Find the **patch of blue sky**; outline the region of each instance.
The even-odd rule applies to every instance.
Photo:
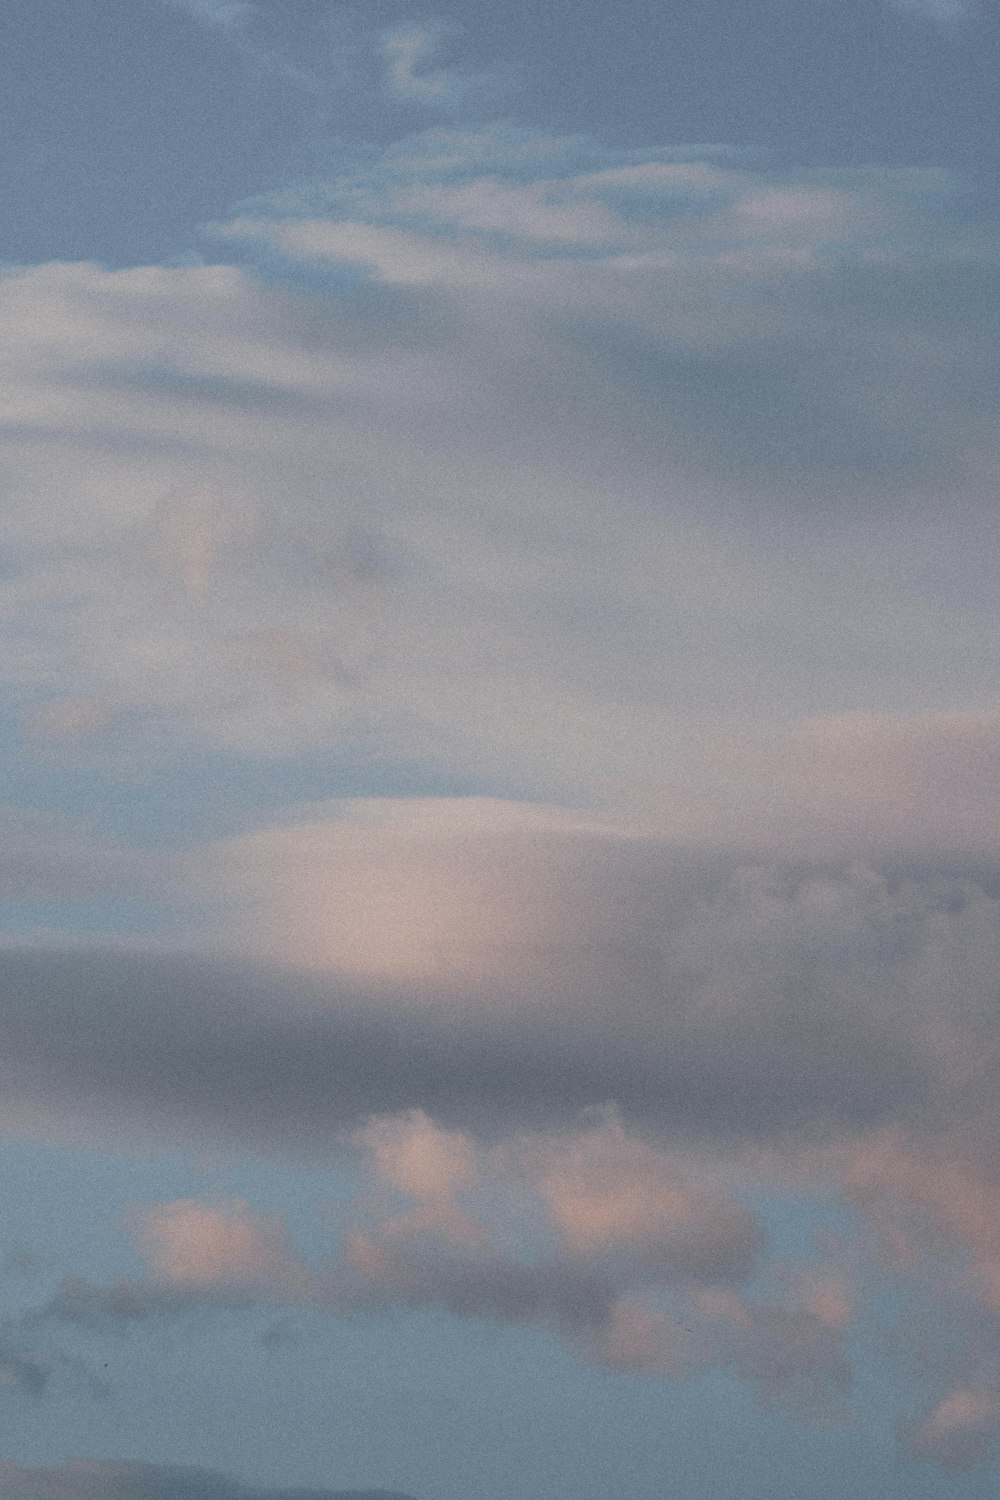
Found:
[[[8,724],[6,747],[0,744],[0,759],[6,804],[25,809],[39,807],[72,817],[84,816],[96,834],[114,835],[131,844],[168,849],[248,831],[266,825],[287,808],[337,797],[493,796],[517,799],[525,788],[415,761],[396,761],[375,752],[354,756],[322,750],[278,758],[243,756],[212,750],[176,750],[137,765],[129,755],[88,765],[85,754],[74,760],[26,756],[17,731]]]
[[[775,1192],[748,1187],[740,1192],[740,1198],[754,1208],[771,1236],[781,1259],[799,1264],[821,1261],[827,1256],[829,1242],[856,1237],[859,1225],[857,1212],[838,1194]]]
[[[183,25],[176,14],[157,4],[139,4],[125,12],[112,0],[84,0],[70,8],[54,0],[13,0],[4,17],[5,42],[0,69],[0,127],[8,144],[2,171],[6,209],[0,234],[0,257],[11,262],[91,258],[117,265],[161,258],[189,238],[190,226],[266,178],[282,164],[281,137],[259,127],[275,113],[268,106],[266,83],[254,82],[233,66],[223,45]]]
[[[846,1423],[791,1423],[724,1376],[680,1383],[624,1376],[586,1367],[544,1332],[477,1327],[428,1315],[404,1313],[387,1320],[312,1320],[303,1338],[261,1347],[256,1320],[212,1319],[196,1338],[159,1337],[153,1350],[135,1340],[104,1341],[98,1367],[113,1400],[50,1399],[47,1424],[39,1408],[24,1407],[6,1451],[21,1462],[45,1462],[51,1454],[51,1422],[57,1422],[66,1451],[170,1460],[182,1451],[186,1462],[223,1468],[256,1482],[280,1485],[359,1484],[401,1488],[426,1500],[600,1500],[623,1493],[631,1500],[662,1500],[663,1495],[711,1493],[713,1500],[844,1500],[905,1500],[991,1493],[965,1478],[965,1489],[901,1468],[890,1442]],[[711,1439],[706,1443],[705,1410],[711,1411]]]
[[[44,933],[64,939],[89,937],[98,934],[109,941],[125,936],[155,938],[183,931],[197,910],[196,903],[164,902],[163,894],[143,896],[75,893],[44,898],[22,897],[0,899],[0,939],[23,938],[25,933]]]
[[[365,1187],[361,1167],[346,1149],[329,1160],[269,1156],[220,1146],[217,1140],[193,1141],[182,1148],[132,1136],[116,1139],[110,1130],[108,1139],[89,1149],[78,1145],[7,1140],[0,1166],[0,1193],[6,1209],[0,1256],[9,1259],[3,1281],[2,1307],[35,1306],[66,1276],[81,1276],[104,1286],[123,1276],[140,1276],[146,1268],[128,1232],[129,1211],[156,1203],[195,1198],[210,1204],[245,1200],[253,1213],[282,1216],[294,1225],[294,1249],[317,1265],[339,1252],[345,1212]],[[25,1251],[25,1267],[20,1270],[10,1252]],[[45,1193],[37,1192],[40,1179],[48,1185]]]
[[[888,5],[849,0],[819,8],[772,0],[750,9],[731,0],[667,7],[631,0],[611,11],[592,4],[567,28],[559,4],[441,7],[407,15],[395,3],[352,16],[341,7],[303,3],[247,7],[248,27],[205,26],[176,6],[149,0],[130,9],[126,26],[117,0],[12,0],[5,12],[5,47],[0,69],[0,123],[7,143],[4,188],[8,206],[0,236],[0,257],[12,262],[91,257],[117,265],[182,255],[197,224],[217,217],[235,201],[294,176],[306,160],[336,162],[346,140],[393,141],[426,118],[433,98],[403,109],[385,88],[383,34],[404,22],[446,29],[445,64],[459,77],[496,66],[524,72],[516,102],[518,117],[562,134],[583,129],[617,146],[711,140],[764,149],[781,163],[939,163],[974,177],[984,195],[993,193],[991,136],[1000,48],[1000,23],[988,9],[946,34]]]

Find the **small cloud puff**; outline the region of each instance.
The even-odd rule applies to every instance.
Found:
[[[155,1277],[175,1286],[192,1290],[226,1288],[280,1288],[292,1296],[306,1288],[309,1278],[291,1249],[284,1224],[275,1219],[253,1214],[243,1199],[217,1205],[189,1199],[157,1204],[131,1215],[136,1244],[146,1258]]]

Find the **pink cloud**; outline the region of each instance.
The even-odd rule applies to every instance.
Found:
[[[412,1110],[399,1115],[374,1118],[356,1133],[354,1139],[368,1154],[379,1179],[398,1192],[417,1199],[443,1201],[452,1199],[455,1193],[473,1186],[477,1175],[476,1151],[470,1137],[462,1131],[444,1129],[434,1124],[422,1110]]]
[[[897,1264],[914,1267],[922,1258],[936,1263],[939,1278],[943,1257],[951,1284],[975,1297],[990,1313],[1000,1314],[1000,1183],[993,1149],[991,1121],[983,1121],[979,1137],[966,1133],[953,1133],[929,1140],[910,1140],[897,1128],[851,1146],[841,1155],[840,1172],[848,1191],[864,1206]]]
[[[134,1210],[130,1216],[134,1238],[154,1277],[173,1286],[190,1290],[238,1289],[269,1290],[296,1297],[308,1289],[312,1278],[290,1247],[285,1226],[277,1218],[254,1214],[243,1199],[215,1205],[192,1199],[183,1199]]]
[[[903,1431],[903,1443],[915,1456],[948,1468],[964,1469],[991,1456],[1000,1437],[1000,1389],[994,1384],[957,1386],[941,1399],[921,1421]]]
[[[668,1154],[627,1133],[617,1117],[607,1112],[599,1123],[586,1130],[548,1140],[538,1149],[536,1188],[569,1252],[578,1257],[636,1253],[666,1272],[697,1277],[745,1274],[761,1244],[761,1232],[753,1212],[745,1205],[702,1187],[681,1172]]]

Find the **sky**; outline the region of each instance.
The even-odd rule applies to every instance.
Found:
[[[0,806],[0,1500],[873,1500],[986,1500],[1000,1471],[1000,704],[997,102],[1000,14],[984,0],[510,0],[6,0],[0,25]]]

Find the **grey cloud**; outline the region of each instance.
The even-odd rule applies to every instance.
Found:
[[[975,1378],[950,1390],[919,1420],[902,1424],[899,1435],[903,1450],[914,1458],[956,1471],[963,1471],[995,1459],[1000,1448],[1000,1385],[995,1376],[990,1379]]]
[[[752,1381],[772,1397],[821,1406],[834,1401],[852,1384],[853,1370],[844,1346],[844,1329],[831,1326],[806,1309],[791,1306],[745,1303],[742,1308],[745,1321],[716,1325],[702,1335],[712,1362],[731,1369],[742,1379]]]
[[[611,1103],[656,1129],[697,1138],[764,1138],[791,1132],[819,1138],[895,1122],[933,1126],[984,1110],[1000,1065],[987,1048],[993,1022],[993,977],[1000,949],[998,900],[970,881],[926,875],[893,882],[867,869],[755,865],[611,844],[611,863],[570,840],[554,863],[512,866],[507,873],[536,904],[537,933],[513,931],[496,974],[448,981],[364,981],[160,953],[0,951],[0,1014],[5,1042],[0,1074],[10,1118],[33,1111],[115,1133],[130,1121],[195,1134],[206,1129],[309,1149],[328,1147],[343,1127],[362,1116],[420,1107],[437,1119],[489,1129],[514,1123],[566,1121],[588,1106]]]
[[[566,1334],[579,1334],[602,1327],[611,1312],[616,1292],[613,1278],[569,1260],[541,1261],[533,1264],[491,1251],[459,1255],[437,1245],[424,1250],[418,1245],[398,1245],[379,1237],[370,1242],[379,1261],[378,1271],[358,1300],[376,1307],[382,1303],[418,1306],[436,1305],[459,1317],[485,1318],[505,1322],[534,1322],[547,1324]]]
[[[386,90],[404,104],[448,111],[472,102],[483,103],[486,96],[501,92],[502,81],[499,73],[469,73],[437,65],[443,37],[440,29],[412,24],[398,25],[382,34],[381,53],[386,65]]]
[[[681,1280],[670,1315],[644,1303],[648,1277],[622,1258],[599,1268],[573,1256],[530,1261],[484,1246],[460,1249],[401,1231],[396,1223],[370,1234],[353,1230],[344,1267],[333,1277],[316,1277],[300,1304],[284,1290],[259,1287],[243,1296],[214,1286],[129,1282],[100,1286],[78,1279],[65,1285],[48,1304],[23,1319],[26,1328],[47,1331],[68,1324],[101,1335],[157,1320],[286,1304],[343,1316],[376,1315],[392,1308],[439,1308],[455,1317],[541,1326],[563,1337],[584,1358],[631,1372],[668,1378],[697,1369],[722,1368],[759,1387],[768,1397],[806,1407],[825,1406],[852,1383],[852,1370],[843,1345],[849,1318],[832,1322],[803,1305],[750,1301],[727,1290],[714,1291],[710,1268],[699,1267],[699,1278]],[[637,1308],[641,1333],[638,1337],[621,1314],[628,1305]]]
[[[29,1467],[0,1461],[0,1494],[12,1500],[414,1500],[401,1492],[369,1489],[361,1490],[256,1487],[212,1471],[183,1466],[77,1459],[52,1467]]]
[[[197,962],[133,955],[0,955],[0,1005],[6,1047],[0,1067],[7,1112],[22,1107],[115,1133],[137,1122],[190,1134],[213,1128],[229,1135],[317,1148],[358,1116],[419,1106],[443,1120],[465,1122],[567,1120],[587,1106],[610,1102],[663,1128],[710,1135],[874,1124],[931,1103],[934,1066],[915,1035],[894,1029],[906,1017],[906,996],[880,995],[886,1014],[866,1006],[863,990],[813,976],[804,995],[793,988],[803,969],[786,960],[778,974],[764,972],[741,1006],[736,974],[721,975],[723,1015],[697,1016],[692,992],[674,994],[655,957],[641,951],[621,954],[613,968],[632,988],[624,1003],[609,1009],[607,996],[590,995],[591,1014],[557,1011],[508,1027],[487,1012],[433,1021],[403,993],[388,1012],[384,994],[366,1010],[363,992]],[[501,991],[494,997],[498,1016],[506,1006]]]
[[[72,1325],[93,1332],[123,1332],[132,1326],[182,1316],[196,1306],[210,1304],[221,1308],[244,1309],[252,1304],[251,1294],[238,1288],[216,1288],[209,1292],[163,1281],[129,1278],[100,1286],[79,1276],[65,1280],[49,1300],[21,1317],[20,1324],[24,1329],[43,1328],[52,1324]]]
[[[837,1304],[833,1318],[796,1300],[781,1304],[745,1300],[724,1283],[734,1268],[700,1257],[696,1264],[643,1264],[628,1255],[569,1253],[530,1258],[491,1245],[477,1234],[463,1245],[451,1242],[418,1217],[403,1216],[348,1230],[343,1258],[333,1271],[300,1274],[292,1284],[279,1266],[272,1277],[249,1286],[220,1277],[206,1281],[125,1280],[102,1286],[78,1278],[64,1284],[47,1303],[20,1319],[22,1331],[45,1335],[67,1325],[101,1335],[160,1320],[278,1307],[308,1307],[313,1314],[369,1315],[400,1307],[441,1309],[456,1317],[541,1326],[565,1338],[583,1357],[636,1373],[671,1377],[696,1368],[720,1367],[756,1384],[771,1396],[808,1405],[825,1402],[852,1379],[842,1342],[851,1311]],[[669,1316],[657,1307],[657,1292],[669,1291],[675,1308]]]
[[[0,1375],[3,1379],[3,1383],[31,1397],[40,1397],[48,1390],[53,1371],[53,1362],[48,1355],[25,1346],[8,1332],[0,1331]]]
[[[50,1336],[45,1324],[50,1320],[39,1309],[5,1318],[0,1321],[0,1387],[35,1402],[58,1385],[78,1393],[83,1392],[91,1396],[103,1394],[103,1387],[84,1360],[60,1347]]]

